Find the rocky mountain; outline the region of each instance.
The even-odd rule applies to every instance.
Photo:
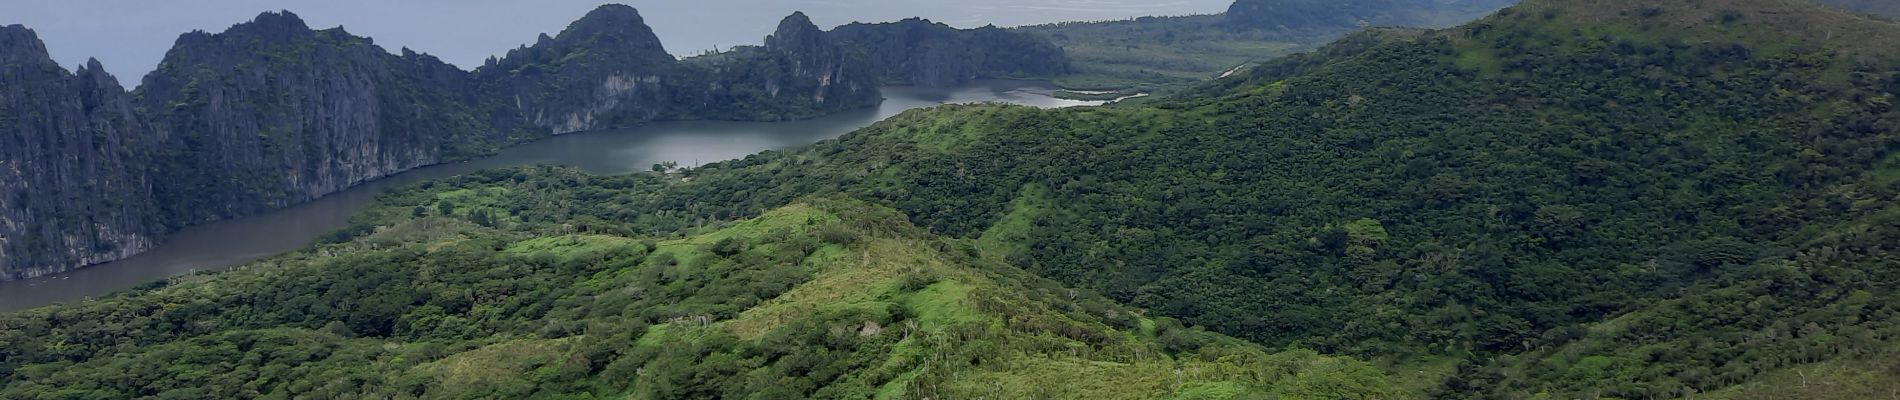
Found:
[[[964,30],[922,19],[913,18],[896,22],[871,24],[857,23],[841,26],[830,32],[836,40],[866,53],[884,81],[925,86],[950,86],[982,78],[1046,78],[1068,73],[1072,69],[1064,51],[1046,39],[1035,35],[1004,30],[993,26]]]
[[[1518,0],[1434,0],[1430,1],[1408,0],[1239,0],[1232,4],[1226,14],[1229,26],[1235,29],[1284,31],[1292,33],[1326,35],[1346,32],[1369,26],[1395,26],[1433,28],[1461,24],[1515,3]]]
[[[611,5],[596,9],[558,35],[512,51],[473,72],[476,79],[491,88],[493,97],[514,103],[512,113],[496,121],[504,127],[529,126],[557,134],[637,124],[662,119],[771,120],[809,118],[841,110],[873,105],[880,101],[877,84],[859,59],[848,59],[802,14],[789,16],[765,47],[749,46],[681,61],[668,54],[637,11],[627,6]],[[788,31],[802,35],[795,44],[781,39]]]
[[[397,172],[483,152],[506,142],[463,93],[473,87],[467,74],[434,58],[408,51],[396,56],[365,39],[339,29],[312,30],[292,12],[271,12],[217,34],[194,32],[182,35],[156,71],[146,76],[136,95],[159,141],[154,162],[146,168],[155,180],[153,203],[170,227],[249,214],[301,202]]]
[[[861,98],[864,91],[874,91],[879,82],[875,71],[876,65],[868,63],[865,57],[848,49],[831,34],[820,29],[801,11],[784,19],[772,35],[766,38],[764,49],[789,67],[772,70],[788,72],[782,76],[762,77],[768,81],[763,86],[775,92],[782,91],[791,93],[794,98],[802,97],[818,103],[826,103],[845,98],[844,105],[851,106],[850,99]]]
[[[839,47],[801,15],[792,16],[768,44],[688,61],[675,60],[632,7],[611,4],[594,10],[554,37],[546,36],[470,73],[408,48],[394,54],[340,28],[313,30],[291,12],[269,12],[220,33],[194,32],[182,35],[157,69],[129,94],[93,63],[70,74],[52,61],[32,30],[6,26],[0,45],[3,133],[0,217],[0,280],[32,277],[125,257],[153,246],[170,232],[192,224],[252,214],[301,202],[412,168],[484,154],[510,144],[556,134],[628,126],[661,119],[775,120],[810,117],[879,103],[878,81],[866,62]]]
[[[73,74],[55,64],[34,32],[18,25],[0,27],[0,280],[47,274],[78,264],[102,262],[129,256],[158,242],[161,224],[150,201],[154,183],[144,169],[155,155],[156,138],[136,112],[131,96],[93,59]]]
[[[764,46],[740,46],[723,53],[685,59],[687,67],[710,72],[701,73],[711,78],[693,85],[712,88],[696,101],[690,112],[709,113],[705,118],[767,120],[807,117],[876,104],[880,99],[878,77],[865,59],[850,51],[816,26],[802,13],[796,13],[782,20],[774,33],[766,38]]]
[[[659,40],[636,10],[628,6],[608,5],[592,11],[555,36],[542,35],[534,44],[512,50],[503,58],[491,61],[474,72],[476,79],[491,86],[494,96],[511,108],[497,122],[504,126],[525,126],[549,130],[556,134],[575,132],[610,126],[622,126],[653,120],[667,113],[676,96],[672,82],[681,72],[674,57],[667,53]]]

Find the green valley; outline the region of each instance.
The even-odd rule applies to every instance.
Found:
[[[1061,109],[963,103],[910,111],[840,138],[693,168],[605,177],[553,166],[492,170],[393,191],[319,244],[229,271],[181,277],[98,300],[0,316],[0,398],[587,398],[1242,399],[1882,398],[1900,390],[1900,141],[1900,23],[1799,0],[1528,0],[1468,24],[1439,30],[1367,29],[1308,52],[1266,60],[1278,49],[1254,49],[1259,65],[1135,104]],[[1109,43],[1090,29],[1168,32],[1137,22],[1023,29],[1059,43]],[[1199,28],[1174,38],[1216,47],[1236,32],[1187,16]],[[1078,73],[1128,76],[1101,59],[1070,49]]]
[[[1353,397],[1391,393],[1388,378],[1370,364],[1301,350],[1271,351],[1057,286],[978,252],[971,241],[942,238],[909,224],[894,210],[843,198],[810,198],[751,218],[666,237],[619,237],[588,226],[546,225],[503,216],[518,191],[544,182],[494,174],[407,193],[364,217],[378,220],[378,229],[349,241],[319,246],[226,273],[180,279],[163,286],[76,306],[40,310],[0,318],[8,382],[0,398],[242,398],[257,397],[386,398],[784,398],[1230,398],[1235,395],[1304,394]]]

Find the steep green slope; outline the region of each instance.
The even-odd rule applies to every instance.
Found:
[[[1543,391],[1566,396],[1670,397],[1721,389],[1779,369],[1863,354],[1891,342],[1896,278],[1887,243],[1891,200],[1900,195],[1890,155],[1900,144],[1892,100],[1900,91],[1886,39],[1900,31],[1894,24],[1792,1],[1768,0],[1533,2],[1463,28],[1413,37],[1367,37],[1321,53],[1259,68],[1236,83],[1210,86],[1203,95],[1148,107],[1048,110],[1001,106],[957,106],[910,113],[838,140],[796,152],[770,153],[689,172],[690,182],[648,187],[629,177],[590,182],[549,176],[548,188],[513,207],[530,220],[575,221],[632,232],[659,232],[753,214],[813,193],[843,193],[894,207],[938,234],[969,238],[1008,233],[984,246],[997,258],[1032,272],[1269,346],[1297,345],[1388,360],[1400,365],[1436,360],[1467,360],[1438,391],[1445,396],[1526,397]],[[1012,205],[1036,204],[1034,216],[1008,218]],[[1869,41],[1831,40],[1846,33]]]
[[[665,239],[587,233],[588,227],[528,224],[497,207],[542,183],[497,173],[392,197],[361,220],[382,224],[372,233],[216,274],[186,277],[108,299],[0,316],[0,376],[6,377],[0,398],[346,398],[936,398],[1215,399],[1298,394],[1356,397],[1397,395],[1380,371],[1365,363],[1297,350],[1275,353],[1071,291],[980,256],[967,241],[941,239],[910,225],[895,211],[845,199],[811,199],[744,220]]]

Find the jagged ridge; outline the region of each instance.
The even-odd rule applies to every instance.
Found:
[[[838,41],[865,53],[884,81],[925,86],[950,86],[982,78],[1046,78],[1067,74],[1072,69],[1064,51],[1044,38],[1024,33],[1008,31],[992,26],[964,30],[918,18],[912,18],[896,22],[875,24],[855,23],[836,28],[831,33]]]
[[[152,204],[137,200],[151,197],[151,180],[141,170],[155,153],[150,145],[155,139],[134,111],[131,98],[96,60],[90,60],[75,73],[68,73],[53,62],[35,33],[21,25],[0,27],[0,132],[0,279],[54,273],[73,263],[95,263],[126,257],[157,243],[157,222],[145,217],[153,214]]]

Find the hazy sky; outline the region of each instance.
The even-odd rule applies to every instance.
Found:
[[[95,56],[107,69],[131,86],[156,66],[178,35],[195,29],[218,32],[267,10],[287,9],[296,13],[317,29],[342,26],[355,35],[374,37],[376,43],[393,52],[405,47],[434,55],[466,69],[479,65],[485,58],[529,42],[542,32],[553,34],[598,5],[610,2],[598,0],[299,0],[277,1],[237,0],[0,0],[0,25],[23,24],[39,33],[55,59],[70,69]],[[674,55],[691,55],[710,48],[759,43],[784,15],[803,10],[824,28],[856,21],[881,22],[919,16],[965,28],[992,24],[1010,26],[1066,21],[1123,19],[1137,16],[1221,13],[1231,0],[628,0],[619,2],[637,7]]]

